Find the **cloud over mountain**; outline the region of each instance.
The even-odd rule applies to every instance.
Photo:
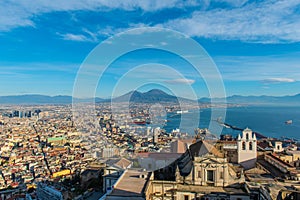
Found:
[[[264,78],[263,83],[271,84],[272,83],[291,83],[296,81],[296,80],[289,78],[267,78],[269,79],[265,79]]]
[[[184,79],[178,79],[168,80],[164,81],[167,83],[174,84],[192,84],[196,81],[191,79],[186,79],[182,78]]]

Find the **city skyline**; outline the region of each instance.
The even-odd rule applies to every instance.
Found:
[[[201,45],[213,59],[223,78],[227,96],[236,95],[268,95],[275,96],[292,95],[300,93],[299,88],[300,35],[296,28],[299,24],[299,3],[295,1],[282,1],[278,2],[268,1],[224,1],[210,1],[200,3],[196,1],[171,1],[165,2],[155,1],[151,3],[135,1],[119,2],[89,1],[79,1],[73,3],[54,1],[33,3],[25,1],[11,2],[1,2],[0,39],[1,44],[0,48],[1,56],[0,60],[1,96],[8,95],[35,94],[52,95],[72,95],[74,81],[81,64],[89,53],[101,42],[117,34],[132,28],[147,27],[167,28],[181,32],[191,37]],[[182,91],[186,84],[192,87],[202,97],[210,96],[202,78],[191,76],[191,71],[184,62],[170,54],[161,54],[156,51],[145,51],[119,58],[112,65],[113,70],[107,75],[105,84],[109,85],[114,81],[122,76],[122,70],[141,64],[158,63],[167,64],[174,68],[183,69],[185,79],[163,80],[164,86],[177,85]],[[97,97],[106,98],[111,96],[108,89],[96,92]],[[150,89],[152,85],[142,86],[142,90]],[[141,77],[132,77],[133,82],[138,81]],[[164,74],[164,69],[157,68],[159,73]],[[130,91],[125,89],[118,96]],[[183,92],[180,96],[187,96]]]
[[[237,200],[276,199],[281,200],[300,199],[300,137],[297,133],[300,129],[300,30],[300,0],[125,0],[119,1],[97,0],[41,0],[37,1],[21,0],[1,0],[0,5],[0,92],[0,199],[19,199],[34,200],[38,199],[137,200],[175,199],[183,200]]]

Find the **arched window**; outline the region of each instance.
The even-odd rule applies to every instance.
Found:
[[[253,150],[253,146],[252,142],[249,142],[249,150]]]
[[[246,133],[246,140],[249,140],[249,133]]]
[[[242,144],[242,150],[246,150],[246,143],[244,141]]]

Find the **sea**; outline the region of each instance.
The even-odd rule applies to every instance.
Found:
[[[165,123],[162,128],[164,128],[167,132],[171,132],[173,129],[180,128],[180,132],[185,132],[193,136],[195,128],[208,128],[212,133],[217,132],[217,135],[224,134],[229,134],[236,136],[241,132],[227,127],[222,126],[219,122],[221,121],[239,128],[249,128],[267,137],[279,138],[286,138],[295,139],[300,141],[300,106],[242,106],[240,107],[218,108],[214,108],[214,117],[212,117],[212,109],[208,108],[197,110],[193,110],[186,113],[179,114],[175,113],[168,113],[166,117]],[[292,124],[285,124],[287,120],[292,120]],[[223,115],[224,112],[227,115]]]

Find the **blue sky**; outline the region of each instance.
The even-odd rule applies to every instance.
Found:
[[[227,95],[291,95],[300,93],[300,0],[264,1],[228,0],[181,1],[175,0],[151,0],[147,1],[131,0],[118,1],[88,0],[67,1],[55,0],[47,1],[5,0],[0,2],[0,87],[1,95],[39,94],[54,95],[72,95],[74,81],[81,64],[89,53],[100,43],[106,39],[131,28],[148,27],[168,28],[186,34],[201,44],[215,62],[222,76]],[[210,96],[202,78],[198,76],[192,76],[193,70],[183,61],[170,54],[154,51],[149,51],[132,53],[121,57],[113,63],[102,84],[109,86],[116,83],[122,75],[122,67],[127,69],[137,65],[153,63],[168,65],[181,71],[185,77],[185,81],[181,79],[167,80],[161,88],[174,86],[184,92],[186,86],[191,87],[195,90],[198,96]],[[124,89],[117,94],[130,91],[134,85],[130,84],[146,77],[136,76],[126,83]],[[100,97],[112,96],[110,87],[97,89],[96,95]],[[141,86],[140,90],[148,90],[152,85]],[[181,92],[180,96],[191,97],[187,93]],[[165,69],[161,66],[162,74]],[[154,68],[159,71],[159,67]]]

